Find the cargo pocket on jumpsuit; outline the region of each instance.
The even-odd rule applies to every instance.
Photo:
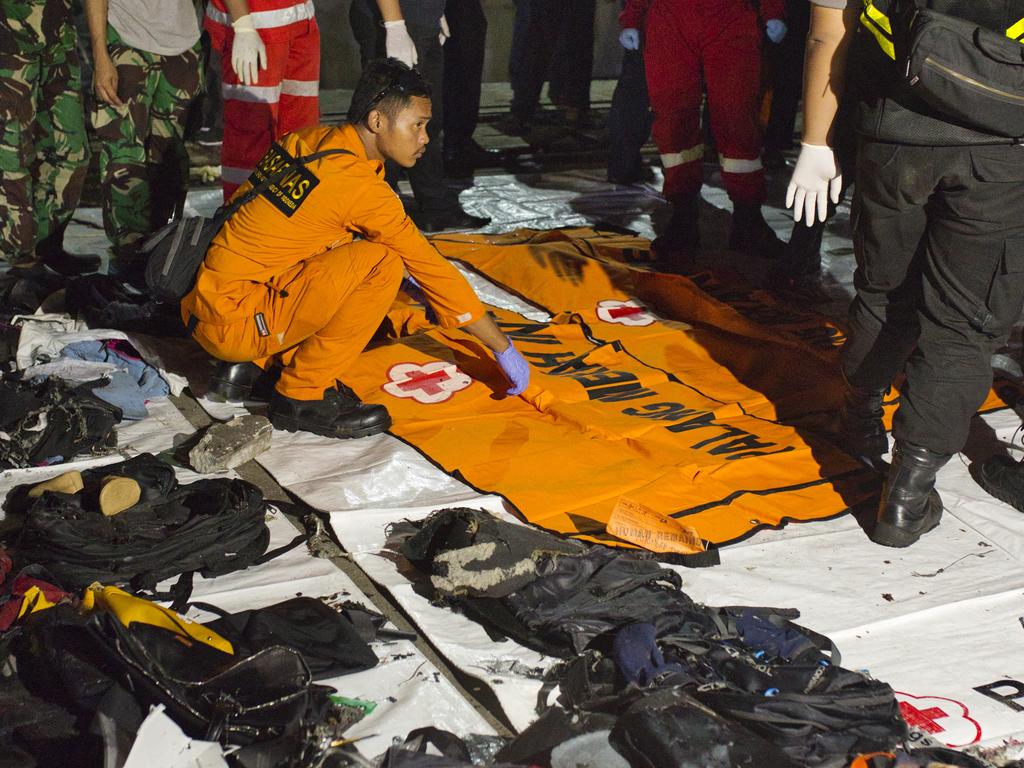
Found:
[[[851,226],[856,265],[867,285],[878,286],[879,290],[889,289],[900,283],[904,267],[886,259],[874,259],[868,262],[865,255],[869,251],[880,251],[880,244],[874,241],[879,239],[866,229],[870,224],[871,213],[865,211],[865,202],[862,195],[855,193],[851,205]],[[864,142],[860,147],[855,177],[865,189],[869,185],[861,178],[870,178],[870,185],[884,188],[889,196],[895,196],[900,184],[900,168],[897,162],[902,145],[882,142]]]

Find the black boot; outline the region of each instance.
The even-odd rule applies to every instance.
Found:
[[[748,255],[774,259],[782,255],[785,245],[775,234],[763,217],[760,204],[734,203],[734,208],[729,243],[730,250],[738,251]]]
[[[999,455],[990,458],[980,464],[972,464],[970,470],[972,475],[981,487],[994,497],[1013,507],[1019,511],[1024,512],[1024,464],[1003,455]]]
[[[216,399],[228,401],[244,401],[248,400],[265,402],[270,400],[273,394],[275,385],[280,376],[281,368],[275,367],[265,370],[251,362],[232,363],[228,362],[221,362],[209,383],[207,394]]]
[[[700,194],[691,194],[670,197],[672,212],[667,227],[652,243],[651,248],[655,257],[664,267],[675,268],[688,265],[700,251],[699,212]]]
[[[384,405],[362,403],[352,390],[338,382],[337,387],[325,390],[323,400],[305,401],[291,399],[276,392],[270,402],[268,417],[274,427],[287,431],[306,431],[329,437],[340,438],[360,438],[384,432],[391,426],[391,419]]]
[[[883,488],[877,522],[870,538],[876,543],[891,547],[906,547],[916,542],[918,538],[938,525],[942,511],[942,501],[934,486],[937,471],[949,460],[950,456],[937,453],[923,447],[897,441],[893,453],[893,461]]]
[[[839,428],[835,438],[838,445],[845,451],[862,463],[878,471],[883,471],[886,465],[882,457],[888,452],[888,437],[882,421],[884,397],[888,390],[884,388],[880,390],[856,386],[845,381],[844,399],[840,411]]]

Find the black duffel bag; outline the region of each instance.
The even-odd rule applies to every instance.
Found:
[[[142,245],[139,258],[145,260],[145,283],[153,298],[162,302],[178,302],[192,289],[200,266],[212,241],[226,220],[244,205],[252,200],[297,167],[330,155],[354,153],[343,149],[334,149],[314,153],[294,159],[281,149],[277,155],[291,160],[252,187],[249,191],[217,209],[212,216],[183,216],[180,212],[174,219],[151,235]]]
[[[900,34],[894,34],[896,59],[906,83],[917,96],[950,121],[999,137],[1018,140],[1024,138],[1024,44],[970,21],[923,8],[919,0],[902,0],[898,25]]]

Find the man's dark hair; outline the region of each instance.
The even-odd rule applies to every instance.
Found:
[[[413,97],[431,98],[430,88],[419,71],[394,58],[385,58],[372,60],[366,66],[355,89],[347,116],[348,122],[355,123],[364,121],[373,109],[378,109],[393,119],[410,104]]]

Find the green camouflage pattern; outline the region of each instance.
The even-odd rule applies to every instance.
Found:
[[[32,256],[37,243],[67,224],[80,198],[89,159],[89,153],[82,99],[81,67],[70,0],[0,0],[0,257],[17,262]]]
[[[118,71],[118,95],[125,106],[117,108],[105,103],[98,104],[92,116],[93,127],[101,145],[99,167],[103,193],[103,219],[105,229],[116,256],[128,257],[145,236],[165,223],[184,200],[188,181],[188,157],[183,138],[188,109],[203,85],[200,44],[179,55],[165,56],[135,49],[123,43],[113,28],[108,26],[108,50]]]

